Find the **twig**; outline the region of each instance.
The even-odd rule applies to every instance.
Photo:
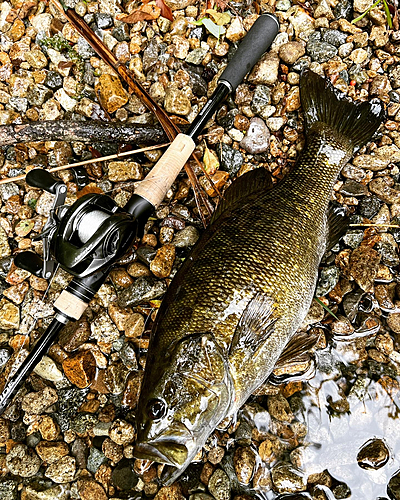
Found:
[[[363,224],[349,224],[350,227],[383,227],[396,228],[400,227],[400,225],[396,224],[378,224],[370,223],[367,223]]]
[[[161,148],[169,146],[170,143],[166,143],[164,144],[151,146],[147,147],[106,156],[87,160],[71,164],[67,164],[52,168],[47,171],[49,172],[55,172],[89,164],[96,163],[109,160],[116,159],[138,153]],[[0,185],[22,180],[26,177],[26,173],[15,177],[0,179]]]

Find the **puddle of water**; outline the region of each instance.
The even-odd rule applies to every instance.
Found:
[[[334,369],[329,374],[318,369],[315,377],[306,383],[302,396],[303,409],[296,413],[297,419],[307,425],[308,433],[305,439],[305,446],[302,458],[302,470],[308,475],[326,470],[338,481],[346,483],[351,491],[351,499],[375,500],[381,497],[388,498],[387,485],[390,479],[400,468],[400,422],[399,417],[400,403],[398,394],[392,398],[385,390],[380,383],[364,376],[355,377],[347,400],[349,404],[349,412],[332,414],[329,404],[330,400],[339,400],[338,371]],[[367,470],[360,467],[357,462],[357,455],[361,447],[372,438],[382,439],[390,451],[390,458],[384,466],[377,470]],[[319,364],[324,364],[323,352]]]

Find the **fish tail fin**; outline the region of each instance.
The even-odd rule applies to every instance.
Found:
[[[355,103],[349,101],[344,94],[335,89],[327,79],[321,77],[310,70],[304,70],[301,76],[300,83],[300,91],[301,101],[306,121],[306,128],[308,131],[315,122],[323,122],[336,131],[339,135],[344,137],[349,141],[353,148],[353,152],[357,151],[370,140],[382,122],[385,116],[385,111],[383,105],[377,98],[369,102]]]

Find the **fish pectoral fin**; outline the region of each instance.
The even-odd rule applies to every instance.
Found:
[[[339,241],[341,237],[345,234],[349,227],[350,221],[350,217],[347,213],[345,207],[337,203],[332,203],[329,208],[328,213],[328,227],[327,242],[327,246],[326,250],[328,251],[334,247]]]
[[[320,338],[320,334],[307,332],[299,332],[290,340],[281,354],[276,363],[272,374],[269,379],[273,383],[279,383],[291,380],[298,376],[298,373],[290,374],[290,369],[297,366],[308,362],[311,360],[310,351],[318,342]],[[275,375],[276,372],[289,372],[284,375]]]
[[[243,202],[249,202],[249,196],[253,196],[257,197],[260,194],[273,187],[272,176],[269,171],[262,167],[250,171],[237,178],[232,185],[228,188],[224,194],[224,199],[219,204],[210,221],[210,225],[216,221],[222,214],[229,210],[230,211],[238,207],[243,205]]]
[[[275,324],[278,318],[275,301],[270,297],[260,292],[251,299],[243,313],[236,328],[232,341],[229,354],[232,355],[239,351],[246,351],[249,355],[254,356],[259,348],[271,334],[275,328]]]

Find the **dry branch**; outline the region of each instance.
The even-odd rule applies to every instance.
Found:
[[[163,143],[167,141],[167,137],[160,127],[156,127],[144,126],[140,124],[127,124],[119,122],[81,121],[81,122],[61,120],[59,121],[53,121],[31,122],[23,124],[15,124],[0,126],[0,146],[12,145],[25,142],[46,141],[60,141],[73,142],[77,141],[86,143],[101,142],[118,142],[122,143],[151,144]]]

